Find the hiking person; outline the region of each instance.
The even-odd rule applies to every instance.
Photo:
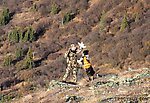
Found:
[[[78,45],[81,46],[79,48],[74,45],[76,44],[71,44],[71,46],[65,54],[65,56],[63,57],[67,58],[67,65],[66,72],[63,78],[64,83],[65,82],[71,70],[73,70],[73,81],[76,82],[77,82],[77,54],[81,52],[83,48],[86,48],[86,45],[85,47],[83,42],[79,43],[78,41]]]
[[[84,50],[82,54],[82,56],[79,61],[78,59],[77,61],[81,66],[82,64],[83,69],[84,68],[89,79],[89,81],[93,80],[94,78],[95,71],[94,71],[92,66],[89,60],[89,56],[88,52],[90,52],[88,50]]]

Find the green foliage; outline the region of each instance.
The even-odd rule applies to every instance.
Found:
[[[139,20],[139,15],[140,14],[136,13],[135,22],[138,22]]]
[[[18,31],[19,38],[19,42],[22,42],[23,38],[23,32],[21,27]]]
[[[98,31],[103,32],[105,27],[104,24],[105,11],[103,10],[100,21],[100,30]]]
[[[2,103],[12,100],[12,95],[9,95],[5,96],[2,92],[0,87],[0,103]]]
[[[33,68],[34,63],[33,60],[33,56],[32,51],[30,46],[29,48],[26,59],[25,64],[25,68]]]
[[[33,5],[33,8],[32,6],[31,11],[33,11],[33,12],[38,10],[38,5],[37,7],[36,1]]]
[[[4,59],[3,64],[1,65],[6,66],[11,66],[12,64],[12,58],[8,56],[7,55]]]
[[[0,26],[5,25],[8,23],[11,18],[10,16],[9,9],[7,8],[3,8],[3,9],[0,15]]]
[[[54,2],[53,1],[51,12],[52,15],[54,15],[58,13],[58,8],[56,3]]]
[[[68,13],[62,13],[62,25],[66,24],[70,21],[71,21],[73,17],[72,16],[70,12],[66,12]]]
[[[23,49],[21,47],[17,47],[16,51],[15,52],[15,57],[18,61],[19,60],[23,58]]]
[[[16,28],[14,28],[13,31],[8,34],[8,41],[13,42],[19,42],[20,41],[21,42],[23,38],[23,33],[21,27],[19,30]]]
[[[24,87],[24,82],[22,82],[22,87]]]
[[[2,95],[1,100],[0,98],[0,103],[8,102],[8,101],[12,100],[13,97],[11,95],[7,95],[7,96]]]
[[[29,79],[28,80],[27,89],[30,90],[35,90],[36,88],[35,89],[36,86],[34,81],[32,85]]]
[[[14,30],[8,34],[8,41],[13,42],[20,42],[24,41],[25,42],[30,41],[31,42],[36,40],[35,36],[35,32],[34,31],[30,26],[26,32],[25,31],[25,36],[23,36],[23,32],[22,28],[19,28],[19,30],[16,28],[12,29]]]
[[[122,31],[123,30],[127,27],[128,27],[127,18],[125,13],[124,16],[124,17],[122,21],[120,30]]]
[[[1,103],[5,102],[3,100],[3,95],[0,87],[0,103]]]
[[[31,42],[36,40],[35,36],[35,32],[34,31],[30,26],[25,34],[24,41],[25,42],[30,41]]]
[[[0,103],[4,103],[4,96],[1,91],[1,87],[0,89]]]
[[[19,37],[17,28],[14,28],[13,31],[8,34],[8,41],[15,42],[19,42]]]
[[[3,39],[2,37],[0,41],[5,41],[6,39],[4,36]]]

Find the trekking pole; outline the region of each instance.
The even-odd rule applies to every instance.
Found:
[[[78,70],[78,82],[80,80],[80,76],[81,68],[81,64],[80,67]]]

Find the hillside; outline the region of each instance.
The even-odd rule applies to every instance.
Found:
[[[92,82],[88,82],[87,83],[85,79],[82,79],[78,85],[71,84],[59,82],[59,81],[52,80],[49,85],[47,89],[40,89],[33,93],[31,93],[25,96],[20,99],[16,99],[10,102],[17,103],[27,102],[32,103],[80,103],[90,103],[88,102],[95,103],[149,103],[150,99],[149,86],[150,83],[148,77],[150,76],[150,72],[146,70],[148,70],[148,68],[140,68],[132,71],[128,71],[121,73],[117,75],[112,74],[106,75],[102,77],[96,79]],[[140,71],[142,73],[137,73]]]
[[[55,102],[53,95],[57,94],[56,91],[58,87],[51,91],[52,94],[47,93],[45,88],[49,88],[49,84],[52,80],[61,81],[64,74],[65,74],[66,62],[64,55],[65,51],[69,48],[72,43],[76,44],[83,41],[89,50],[90,60],[95,70],[98,74],[103,76],[112,74],[119,76],[116,81],[120,78],[126,75],[131,75],[128,77],[132,78],[132,74],[136,75],[147,71],[149,73],[139,80],[143,83],[130,87],[124,87],[129,91],[133,89],[132,93],[134,93],[134,88],[139,88],[139,90],[145,90],[141,88],[147,88],[146,92],[149,94],[149,85],[150,55],[150,5],[149,0],[10,0],[1,0],[0,3],[0,53],[0,86],[1,90],[0,95],[0,102],[2,101],[2,97],[5,97],[6,101],[13,99],[14,103],[19,102],[18,98],[23,98],[26,96],[31,95],[36,98],[40,92],[45,96],[41,97],[45,99],[45,103]],[[93,98],[94,94],[90,95],[82,95],[78,90],[76,95],[87,96],[89,97],[87,99],[97,98],[95,100],[91,100],[93,103],[100,100],[105,99],[104,96],[95,95]],[[86,94],[85,90],[87,90],[92,86],[94,82],[103,81],[105,78],[97,78],[96,80],[89,84],[91,86],[78,85],[84,93],[82,94]],[[31,57],[33,65],[31,67],[26,63],[29,58],[28,54],[32,53],[34,57]],[[82,69],[80,76],[81,80],[79,82],[83,82],[86,77],[85,73]],[[56,97],[62,98],[70,94],[76,91],[68,92],[65,90],[65,94]],[[31,102],[39,102],[39,100],[32,99],[31,98],[25,102],[33,101]],[[52,101],[48,100],[49,96],[51,96]],[[100,92],[108,90],[102,89],[104,90],[97,90]],[[128,91],[125,95],[131,95]],[[85,99],[85,103],[91,101]],[[143,78],[149,78],[144,81]],[[117,92],[116,94],[120,95],[121,93]],[[115,89],[120,87],[119,84]],[[140,68],[148,68],[145,70]],[[55,101],[59,102],[59,98]],[[131,68],[131,74],[129,73]],[[111,92],[114,92],[112,88]],[[1,96],[2,93],[5,96]],[[113,96],[107,96],[110,97],[115,96],[111,94]],[[64,99],[60,101],[63,102]],[[138,91],[139,95],[140,91]],[[123,74],[128,73],[130,74]]]

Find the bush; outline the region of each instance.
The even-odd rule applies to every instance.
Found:
[[[25,64],[25,68],[33,68],[34,63],[33,60],[33,56],[32,51],[30,46],[29,48],[26,59]]]
[[[25,34],[24,41],[25,42],[30,41],[31,42],[36,40],[35,35],[34,37],[35,33],[34,31],[30,26]]]
[[[21,42],[23,38],[23,33],[21,27],[19,30],[16,28],[14,28],[13,31],[8,34],[8,41],[13,42],[19,42],[20,41]]]
[[[122,21],[120,30],[122,31],[123,30],[127,27],[128,27],[127,18],[125,13],[124,16],[124,17]]]
[[[0,103],[3,103],[9,101],[13,99],[13,96],[8,94],[9,95],[4,95],[1,91],[1,87],[0,90]]]
[[[5,25],[8,23],[11,18],[10,17],[9,9],[7,8],[3,8],[3,9],[0,15],[0,26]]]
[[[105,27],[104,26],[104,21],[105,11],[103,10],[100,21],[100,30],[98,31],[103,32]]]
[[[54,2],[53,1],[51,12],[52,15],[54,15],[58,13],[58,8],[56,3]]]
[[[136,13],[135,22],[138,22],[139,20],[139,13]]]
[[[18,31],[19,38],[19,42],[22,42],[23,38],[23,32],[21,27]]]
[[[8,34],[8,41],[13,42],[19,42],[19,37],[18,33],[17,28],[14,28],[13,31]]]
[[[66,12],[68,13],[62,13],[62,25],[66,24],[73,19],[73,14],[72,16],[70,12]]]
[[[31,85],[31,81],[28,79],[27,89],[30,90],[35,90],[36,89],[35,86],[36,86],[34,81]]]
[[[21,60],[23,57],[23,49],[21,47],[17,47],[16,51],[15,52],[15,57],[17,60]]]
[[[8,56],[6,56],[4,60],[2,65],[5,66],[11,66],[12,64],[12,58]]]
[[[33,5],[33,8],[32,6],[31,11],[37,11],[38,9],[38,5],[37,7],[36,1]]]

